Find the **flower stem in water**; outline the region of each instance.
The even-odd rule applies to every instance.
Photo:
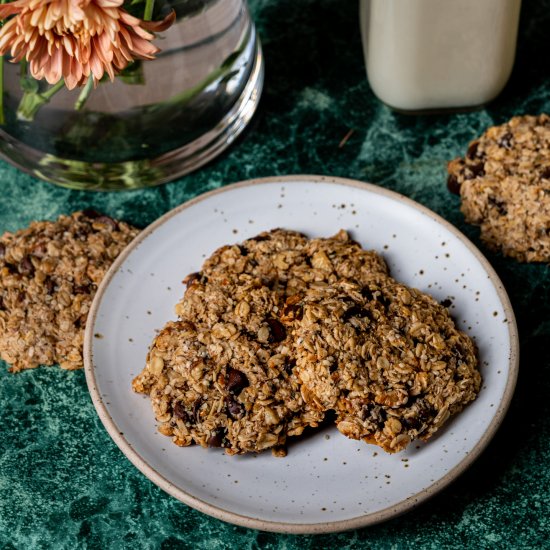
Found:
[[[86,84],[82,89],[75,104],[75,110],[81,110],[84,106],[90,94],[93,89],[94,79],[91,73]]]
[[[151,21],[153,13],[154,6],[155,0],[146,0],[146,2],[143,19],[145,21]]]
[[[44,104],[48,103],[55,94],[65,86],[64,80],[61,78],[58,82],[47,90],[41,93],[33,91],[25,91],[19,105],[17,112],[17,117],[21,120],[32,121],[38,111]]]

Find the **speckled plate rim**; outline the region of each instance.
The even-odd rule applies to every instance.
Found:
[[[508,295],[499,277],[488,261],[476,246],[453,225],[426,207],[396,192],[368,183],[346,178],[311,175],[288,175],[247,180],[227,185],[200,195],[169,211],[147,227],[129,244],[112,265],[98,289],[89,313],[84,340],[84,363],[87,385],[98,416],[112,439],[133,465],[158,486],[170,495],[199,511],[221,520],[244,527],[267,531],[294,534],[318,534],[344,531],[374,525],[407,512],[433,496],[447,486],[459,476],[477,459],[493,437],[501,424],[509,407],[515,388],[519,367],[519,342],[516,320]],[[317,523],[297,523],[275,522],[248,517],[210,504],[179,488],[147,463],[131,445],[120,431],[110,414],[97,387],[92,353],[94,326],[102,298],[113,277],[134,249],[152,233],[174,216],[198,203],[218,194],[230,192],[237,188],[266,184],[288,183],[298,181],[321,185],[326,183],[359,188],[398,201],[425,215],[450,232],[462,242],[480,263],[494,286],[506,316],[510,342],[509,369],[504,393],[491,422],[476,444],[460,463],[428,487],[394,505],[379,511],[340,521]]]

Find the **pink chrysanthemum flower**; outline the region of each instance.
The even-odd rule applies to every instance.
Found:
[[[107,73],[111,79],[130,62],[136,59],[152,59],[159,49],[150,42],[155,36],[148,31],[163,30],[173,22],[173,14],[160,23],[145,22],[129,14],[121,8],[124,0],[16,0],[10,3],[0,5],[0,20],[12,16],[0,30],[0,56],[10,52],[14,63],[26,58],[31,75],[37,79],[45,78],[51,85],[63,78],[68,89],[84,84],[91,74],[95,84]]]

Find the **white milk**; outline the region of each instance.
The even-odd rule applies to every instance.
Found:
[[[502,90],[510,75],[514,61],[521,0],[361,0],[360,16],[368,80],[373,91],[383,102],[397,109],[411,111],[468,107],[481,105],[491,100]]]

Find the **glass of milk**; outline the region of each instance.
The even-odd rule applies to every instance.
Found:
[[[415,112],[422,111],[473,108],[487,103],[498,95],[508,80],[514,61],[521,0],[360,0],[360,16],[363,44],[368,80],[373,91],[379,99],[396,110]]]

